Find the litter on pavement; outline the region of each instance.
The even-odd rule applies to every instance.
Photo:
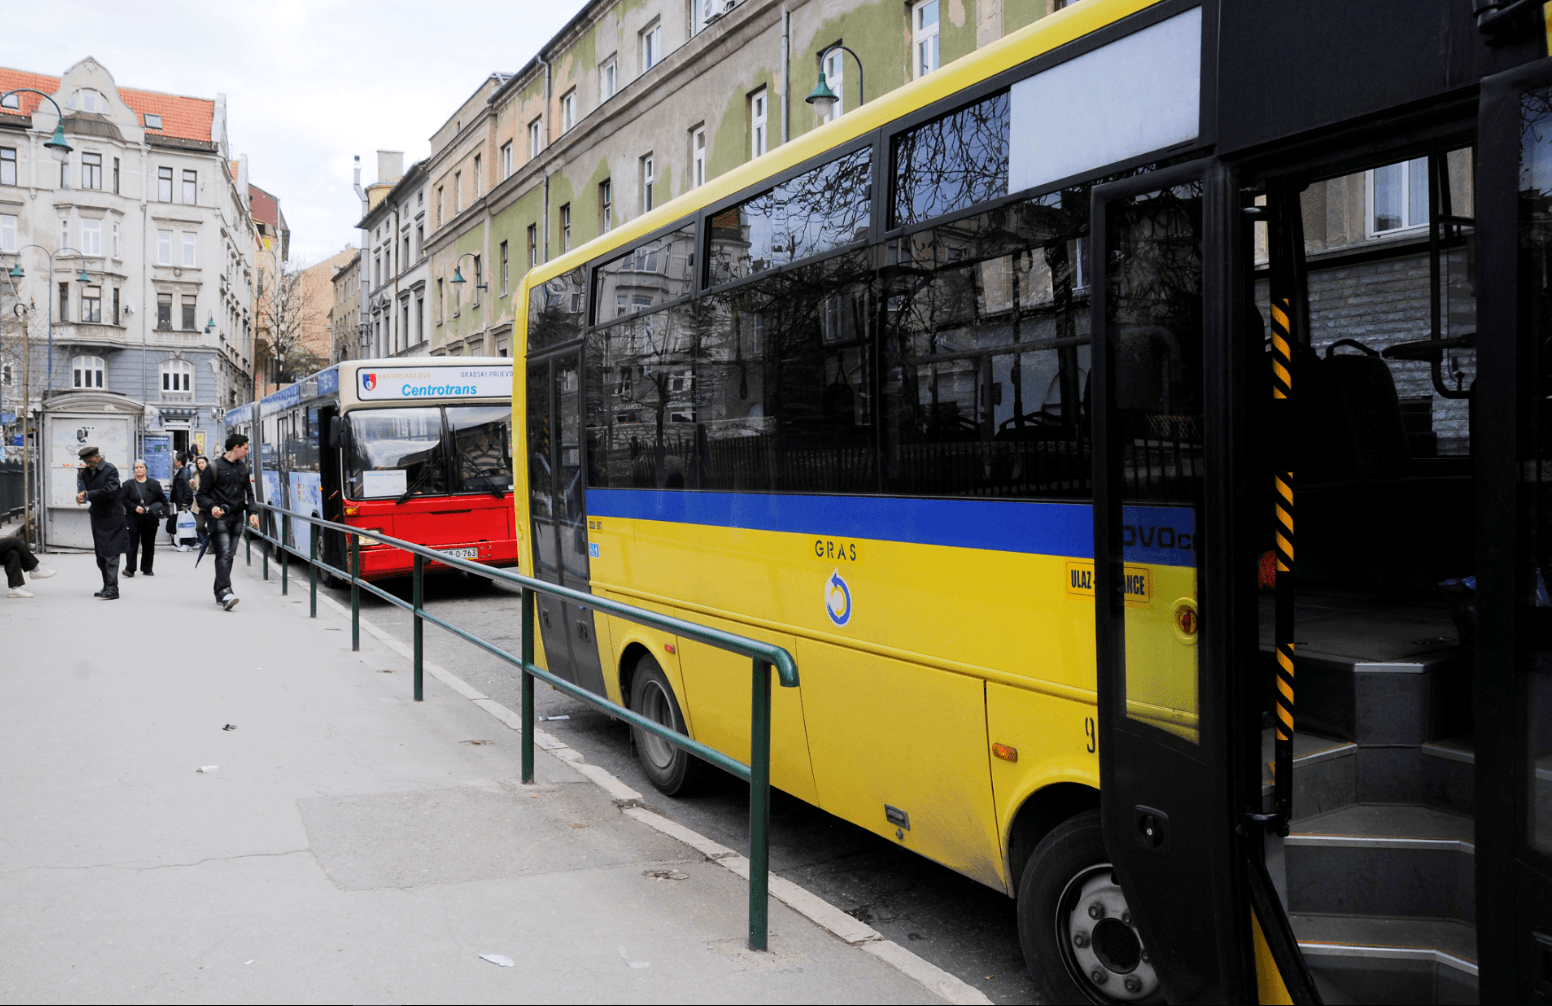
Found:
[[[480,958],[503,967],[513,967],[514,963],[511,959],[503,955],[491,954],[482,954]]]
[[[218,765],[209,765],[207,766],[201,766],[195,770],[198,773],[214,773],[218,771]]]

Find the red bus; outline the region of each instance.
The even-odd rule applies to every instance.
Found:
[[[321,517],[439,549],[453,556],[500,567],[518,563],[512,497],[513,471],[511,449],[512,363],[506,358],[448,357],[345,361],[227,414],[226,426],[251,437],[256,496],[262,500],[300,514]],[[369,580],[409,574],[413,559],[403,552],[362,539],[361,574]],[[322,561],[340,568],[349,567],[345,535],[327,531],[319,541]],[[305,551],[309,533],[304,522],[295,522],[288,531],[288,542]]]

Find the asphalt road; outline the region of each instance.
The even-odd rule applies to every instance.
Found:
[[[772,797],[771,868],[1001,1002],[1036,1002],[1017,941],[1014,905],[1009,898],[778,790]],[[748,784],[719,773],[706,791],[688,798],[667,798],[654,789],[639,768],[627,727],[581,702],[543,685],[536,689],[536,716],[568,718],[546,720],[543,727],[644,794],[649,808],[740,851],[748,851]],[[427,610],[516,654],[521,650],[520,613],[515,591],[460,573],[428,577],[425,603]],[[520,709],[520,679],[506,663],[429,623],[425,635],[427,657],[514,710]],[[412,638],[410,615],[401,609],[363,591],[362,615],[407,644]],[[408,600],[411,587],[407,579],[382,585]],[[348,606],[349,589],[319,589]],[[305,563],[301,568],[300,588],[306,591]],[[409,674],[401,666],[384,671]]]

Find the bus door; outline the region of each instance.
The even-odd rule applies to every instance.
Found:
[[[1099,186],[1093,194],[1093,267],[1102,273],[1093,293],[1096,625],[1101,810],[1106,844],[1128,913],[1106,931],[1111,972],[1153,969],[1169,1001],[1183,1003],[1257,1001],[1243,819],[1241,718],[1234,711],[1250,669],[1234,667],[1232,643],[1245,621],[1223,579],[1234,516],[1228,375],[1246,366],[1227,338],[1231,174],[1215,162],[1195,162]],[[1097,896],[1088,913],[1097,919],[1107,911]]]
[[[1479,301],[1476,386],[1472,404],[1477,480],[1477,562],[1473,618],[1476,647],[1475,851],[1477,936],[1481,1001],[1552,1001],[1552,599],[1548,593],[1552,575],[1552,60],[1543,60],[1483,81],[1479,125],[1480,168],[1477,183]]]
[[[585,464],[581,434],[581,378],[577,350],[528,364],[527,417],[529,448],[530,519],[535,577],[579,591],[590,592],[590,581],[585,494]],[[598,694],[604,694],[604,683],[591,608],[540,595],[537,600],[537,612],[548,669]]]

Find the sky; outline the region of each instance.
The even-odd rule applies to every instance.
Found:
[[[250,181],[278,196],[292,232],[292,259],[315,263],[356,242],[360,203],[353,191],[352,156],[361,156],[364,184],[376,180],[376,150],[403,150],[406,166],[429,154],[429,138],[490,72],[517,72],[581,8],[583,0],[462,0],[456,5],[321,0],[119,3],[49,0],[7,4],[5,32],[0,33],[0,65],[57,76],[84,57],[95,56],[123,86],[213,99],[220,92],[226,94],[232,155],[248,154]]]

